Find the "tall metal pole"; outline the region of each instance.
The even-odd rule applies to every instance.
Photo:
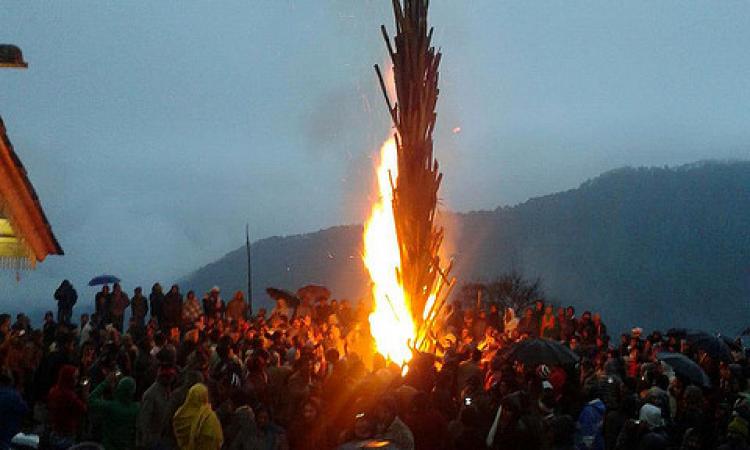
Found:
[[[251,318],[253,314],[252,283],[252,274],[251,251],[251,246],[249,238],[249,224],[246,224],[246,242],[247,264],[247,289],[248,309],[248,313]]]

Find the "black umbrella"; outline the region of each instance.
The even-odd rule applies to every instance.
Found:
[[[681,353],[662,352],[657,354],[657,359],[664,362],[670,366],[678,377],[683,378],[700,387],[710,387],[711,383],[709,378],[703,370],[698,364]]]
[[[714,359],[729,362],[733,360],[730,348],[727,345],[722,339],[714,335],[700,331],[690,331],[685,337],[691,349],[696,350],[701,350],[705,352]]]
[[[572,365],[579,361],[579,356],[570,349],[557,341],[539,338],[534,338],[521,341],[513,345],[510,349],[507,354],[508,359],[522,362],[528,366],[537,366],[541,364],[554,365]]]
[[[729,337],[725,335],[719,334],[718,336],[727,346],[732,351],[740,352],[744,349],[742,349],[742,345],[736,340]]]
[[[314,285],[308,285],[301,288],[297,291],[297,297],[304,299],[308,299],[316,301],[325,300],[329,299],[331,295],[331,291],[324,286]]]
[[[266,290],[267,294],[272,298],[276,300],[282,299],[286,301],[289,305],[293,307],[297,307],[300,302],[299,298],[290,292],[285,290],[271,287],[268,287]]]

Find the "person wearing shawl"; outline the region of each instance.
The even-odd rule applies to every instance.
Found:
[[[226,317],[233,320],[233,321],[238,322],[242,319],[244,320],[246,314],[247,306],[244,299],[243,291],[237,291],[234,295],[233,299],[229,301],[226,307]]]
[[[101,418],[102,444],[106,450],[130,450],[135,448],[136,427],[139,405],[134,399],[134,395],[136,388],[135,380],[130,377],[124,377],[118,382],[114,391],[112,401],[104,398],[104,392],[115,384],[116,377],[113,371],[104,381],[100,383],[90,395],[89,402],[89,407],[92,413]]]
[[[509,336],[511,336],[518,326],[519,320],[516,316],[513,308],[507,307],[503,318],[504,326],[503,326],[505,333]]]
[[[74,444],[82,421],[86,412],[85,393],[82,397],[77,394],[76,389],[78,374],[78,370],[75,366],[67,364],[61,367],[56,385],[51,388],[48,397],[49,424],[51,441],[57,444],[64,444],[69,447]]]
[[[220,450],[223,440],[223,436],[220,422],[210,406],[207,387],[201,383],[197,383],[189,391],[185,401],[175,414],[173,420],[173,427],[179,450]]]
[[[159,323],[163,330],[175,328],[180,326],[182,321],[182,316],[183,298],[179,291],[179,286],[175,284],[171,286],[169,291],[165,296],[162,305],[162,312],[164,317],[164,321]]]

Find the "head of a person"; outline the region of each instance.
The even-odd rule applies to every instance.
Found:
[[[319,418],[321,413],[320,408],[320,401],[315,398],[309,398],[303,403],[302,408],[302,420],[306,423],[310,424],[315,422]]]
[[[157,373],[157,382],[163,386],[171,386],[174,382],[176,378],[177,374],[177,368],[170,364],[163,364],[158,367]]]
[[[266,430],[271,422],[270,412],[265,407],[261,405],[255,409],[255,416],[256,424],[260,430]]]
[[[66,364],[61,367],[58,373],[57,384],[58,387],[70,390],[74,389],[78,382],[78,368],[72,365]]]
[[[120,293],[122,290],[121,285],[118,283],[114,283],[113,288],[113,293]]]
[[[356,414],[355,419],[353,430],[354,437],[361,440],[367,439],[371,438],[374,434],[376,430],[376,425],[373,419],[372,415],[363,412]]]
[[[214,286],[211,290],[210,289],[209,296],[214,299],[217,299],[220,293],[220,290],[218,286]]]
[[[136,286],[134,290],[134,294],[137,296],[141,296],[142,294],[142,287],[140,286]]]
[[[506,426],[517,421],[524,411],[524,407],[525,399],[522,391],[517,391],[503,397],[501,401],[501,407],[502,405],[500,421],[503,426]]]
[[[592,319],[595,324],[599,324],[601,321],[601,316],[599,312],[593,314]]]
[[[553,316],[554,309],[552,305],[547,305],[545,308],[545,315],[551,316],[552,314]]]
[[[643,423],[651,430],[663,427],[665,424],[661,408],[649,403],[645,403],[641,408],[639,412],[639,420]]]
[[[152,293],[156,293],[157,294],[162,293],[162,286],[159,284],[161,283],[155,283],[152,287]]]
[[[110,290],[109,286],[105,284],[105,285],[102,286],[102,288],[101,292],[105,294],[107,294],[111,291]]]
[[[170,289],[170,293],[173,294],[178,294],[179,292],[179,287],[177,284],[173,284]]]
[[[535,309],[537,312],[541,312],[544,310],[545,306],[544,301],[540,299],[537,299],[535,302]]]
[[[136,389],[136,383],[134,379],[130,377],[124,377],[118,382],[114,392],[114,399],[121,403],[129,403],[134,401],[134,396]]]
[[[45,322],[50,322],[54,321],[54,316],[52,312],[51,311],[47,311],[45,314],[44,319]]]
[[[575,308],[572,306],[568,306],[566,309],[566,316],[569,318],[573,318],[575,315]]]
[[[700,450],[704,448],[703,440],[704,441],[703,436],[700,431],[696,428],[690,428],[683,434],[682,442],[680,450]]]
[[[727,427],[727,437],[730,442],[737,444],[743,444],[748,442],[748,422],[744,419],[737,416],[732,419],[729,423]]]
[[[200,407],[209,403],[209,396],[207,386],[201,382],[197,382],[188,391],[184,404],[184,406],[193,407]]]
[[[391,425],[397,416],[398,412],[397,400],[391,395],[386,395],[381,397],[376,406],[374,411],[376,419],[380,423],[382,427],[387,428]]]
[[[584,312],[581,317],[581,319],[584,323],[592,321],[591,320],[592,315],[590,311],[584,311]]]
[[[524,312],[524,317],[529,320],[533,318],[533,316],[534,312],[533,312],[532,308],[526,308]]]

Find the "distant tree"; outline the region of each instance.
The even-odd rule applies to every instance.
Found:
[[[537,278],[532,280],[526,279],[519,272],[510,272],[502,275],[492,281],[486,283],[474,282],[463,284],[459,290],[459,298],[464,305],[474,306],[479,302],[486,304],[496,303],[501,309],[510,307],[518,312],[531,305],[538,299],[544,299],[541,279]]]

